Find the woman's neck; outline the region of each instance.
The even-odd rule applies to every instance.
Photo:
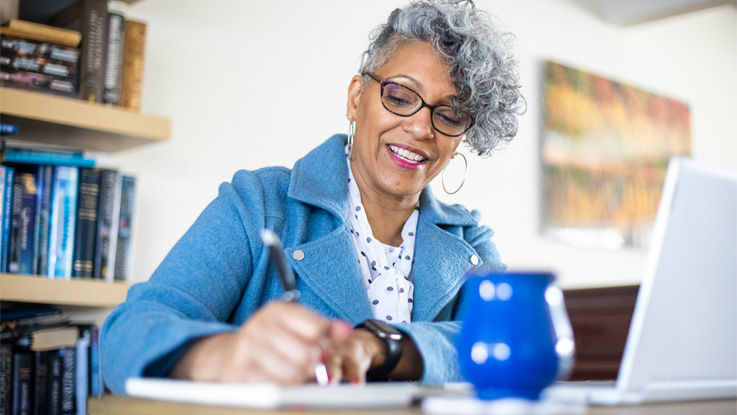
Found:
[[[371,184],[358,172],[354,169],[352,169],[361,197],[361,203],[363,206],[372,231],[373,236],[381,242],[393,246],[400,246],[403,240],[401,232],[406,222],[413,212],[418,203],[419,198],[419,194],[410,196],[399,197],[382,192],[373,189]]]

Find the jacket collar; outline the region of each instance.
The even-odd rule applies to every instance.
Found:
[[[341,218],[345,223],[347,219],[347,167],[344,150],[347,137],[343,134],[336,134],[295,163],[292,173],[287,197],[324,209]],[[437,200],[428,186],[422,192],[420,196],[420,210],[428,222],[438,225],[470,226],[478,223],[465,209],[446,205]]]
[[[455,297],[463,282],[463,275],[471,266],[469,259],[477,253],[465,240],[445,230],[444,226],[472,226],[478,223],[463,207],[445,205],[435,199],[429,188],[424,189],[420,197],[420,212],[413,270],[415,289],[412,321],[431,321]],[[342,318],[354,324],[372,316],[365,289],[360,277],[361,272],[355,260],[356,255],[347,227],[339,227],[327,235],[317,239],[286,248],[289,260],[301,279],[328,305]],[[287,197],[324,209],[339,218],[345,223],[347,219],[347,165],[344,159],[345,135],[335,135],[301,159],[294,165]],[[292,258],[292,253],[298,249],[303,251],[304,259],[298,262]],[[337,261],[327,260],[331,258],[341,258]]]

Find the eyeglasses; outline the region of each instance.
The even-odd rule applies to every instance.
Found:
[[[368,75],[372,79],[379,83],[381,88],[381,100],[385,109],[394,114],[401,116],[408,117],[413,115],[425,107],[430,108],[431,120],[432,126],[439,132],[447,136],[454,137],[460,136],[473,126],[474,120],[472,116],[466,112],[462,111],[458,112],[448,105],[430,105],[425,102],[418,93],[407,87],[398,83],[381,79],[373,73],[365,72],[364,75]]]

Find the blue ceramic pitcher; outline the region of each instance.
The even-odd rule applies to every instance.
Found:
[[[459,318],[463,324],[456,343],[461,371],[467,380],[474,385],[478,397],[485,400],[508,398],[539,399],[541,391],[555,380],[567,376],[573,364],[574,343],[571,326],[564,306],[562,292],[552,284],[555,275],[549,273],[527,272],[510,272],[498,273],[480,269],[470,274],[463,288]]]

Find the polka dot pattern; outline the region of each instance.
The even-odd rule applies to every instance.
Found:
[[[350,167],[350,161],[347,157],[349,175],[348,180],[348,221],[353,243],[356,250],[359,264],[374,317],[389,322],[396,321],[407,322],[411,320],[414,286],[412,279],[412,267],[414,255],[415,239],[419,209],[415,209],[406,222],[401,232],[403,241],[399,247],[387,245],[375,239],[361,202],[360,193],[352,174]]]

